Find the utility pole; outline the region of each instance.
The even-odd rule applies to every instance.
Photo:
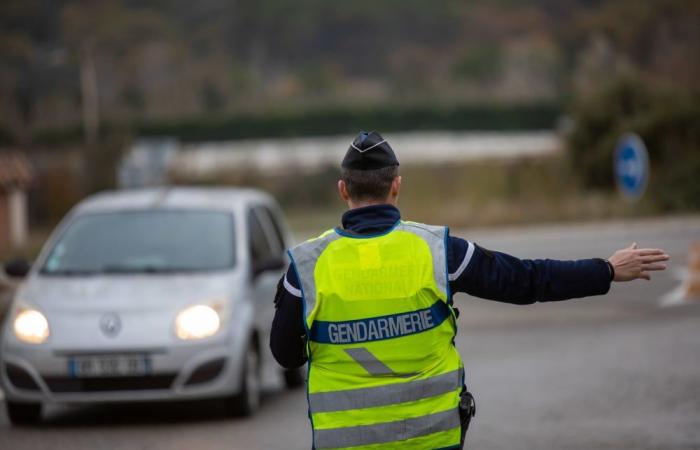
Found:
[[[92,152],[97,142],[99,131],[99,95],[97,71],[96,67],[94,46],[91,42],[87,42],[83,47],[80,56],[80,73],[82,104],[82,109],[84,133],[85,144],[89,152]]]
[[[85,176],[82,182],[85,194],[95,190],[98,182],[97,167],[99,155],[98,149],[99,127],[99,91],[94,40],[90,39],[81,46],[79,55],[81,94],[84,138],[84,152],[83,169]]]

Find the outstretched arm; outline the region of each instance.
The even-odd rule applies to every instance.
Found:
[[[491,251],[459,238],[450,237],[449,254],[450,285],[453,292],[464,292],[474,296],[497,301],[516,304],[529,304],[537,302],[556,301],[604,294],[608,292],[612,280],[623,281],[648,277],[651,270],[664,270],[660,262],[668,259],[668,255],[658,249],[637,249],[636,244],[616,252],[609,258],[610,264],[605,260],[598,258],[567,261],[544,259],[520,259],[501,252]]]

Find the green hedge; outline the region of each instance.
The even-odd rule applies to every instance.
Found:
[[[224,116],[205,115],[188,118],[127,124],[103,123],[100,131],[103,136],[117,133],[121,135],[134,135],[150,137],[163,136],[173,137],[186,141],[230,140],[251,138],[294,137],[342,134],[353,134],[362,129],[374,129],[382,131],[443,130],[517,130],[552,129],[561,113],[561,106],[556,103],[534,103],[514,105],[469,105],[443,106],[429,105],[368,107],[364,108],[337,107],[311,110],[288,110],[254,114],[235,114]],[[84,136],[80,123],[69,127],[41,129],[34,132],[34,143],[47,145],[55,145],[81,143]]]
[[[384,131],[437,130],[501,130],[524,129],[550,129],[554,127],[561,111],[557,104],[542,103],[522,105],[467,105],[447,107],[426,106],[359,108],[337,108],[306,111],[287,111],[256,115],[237,115],[215,118],[204,116],[176,121],[144,124],[137,127],[138,134],[144,136],[173,136],[185,141],[212,140],[224,140],[267,137],[290,137],[328,135],[349,133],[353,134],[362,129],[374,129]]]

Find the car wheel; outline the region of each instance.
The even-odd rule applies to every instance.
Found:
[[[283,375],[286,388],[292,389],[300,387],[304,384],[305,379],[301,368],[296,368],[294,369],[287,369],[283,371]]]
[[[251,343],[247,351],[243,365],[241,375],[241,385],[238,393],[227,399],[227,407],[228,411],[231,415],[243,417],[251,415],[258,410],[260,403],[260,367],[259,356],[255,346]]]
[[[11,423],[18,425],[29,425],[39,423],[41,418],[42,408],[41,403],[21,403],[10,401],[6,401],[6,409]]]

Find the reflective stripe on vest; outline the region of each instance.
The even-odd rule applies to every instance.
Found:
[[[461,425],[458,409],[449,410],[400,421],[331,429],[316,430],[315,435],[316,449],[335,449],[385,443],[393,443],[440,432],[452,430]],[[430,449],[439,448],[431,445],[423,448]],[[407,446],[399,444],[403,450]]]
[[[454,371],[428,378],[381,386],[329,392],[322,392],[309,394],[309,405],[311,413],[326,412],[332,412],[381,406],[414,401],[447,393],[462,386],[463,371],[459,369]]]
[[[402,221],[386,233],[374,236],[348,234],[340,230],[331,230],[290,250],[289,254],[300,281],[308,339],[309,366],[308,395],[310,416],[314,433],[314,447],[318,449],[330,448],[415,449],[452,448],[460,443],[458,404],[463,381],[463,366],[453,343],[455,328],[454,314],[450,306],[446,254],[447,228]]]

